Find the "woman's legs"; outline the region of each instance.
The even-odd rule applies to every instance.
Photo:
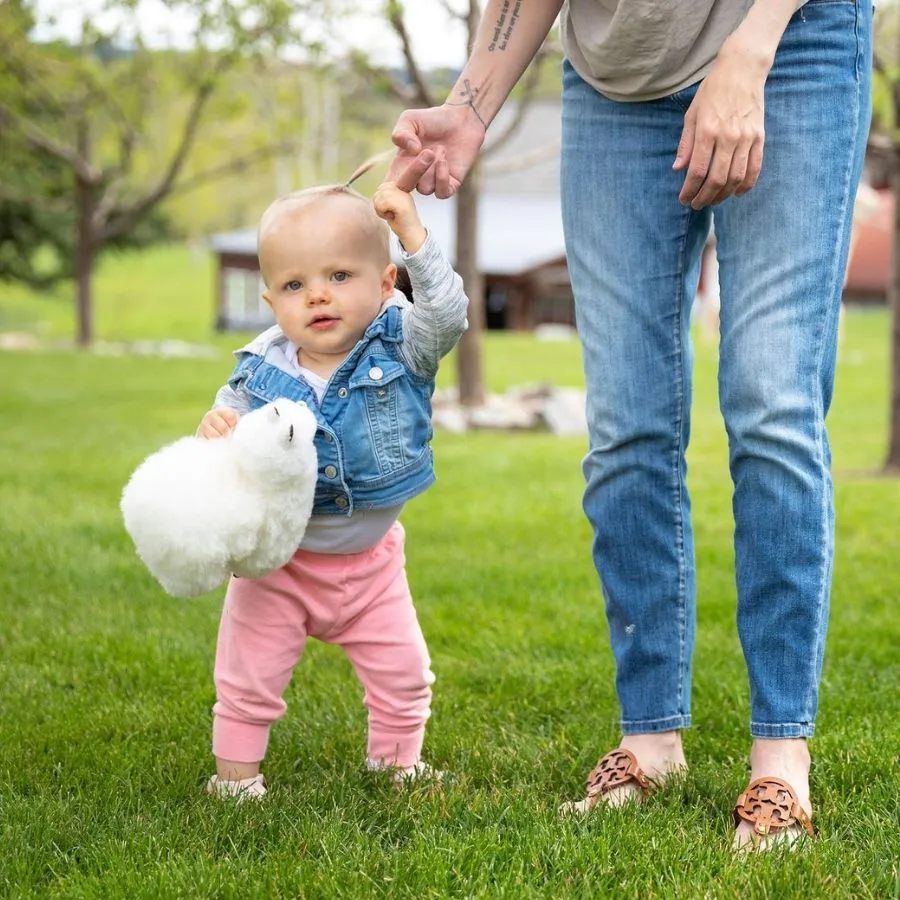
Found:
[[[728,201],[716,210],[723,284],[722,406],[729,432],[735,504],[740,629],[751,682],[752,771],[789,775],[805,783],[809,764],[804,738],[811,733],[817,700],[833,549],[829,456],[823,421],[831,398],[836,325],[850,214],[868,123],[871,11],[869,3],[808,3],[787,31],[767,88],[767,151],[761,181],[747,197]],[[586,371],[590,451],[585,461],[585,510],[594,528],[594,559],[604,590],[625,737],[645,769],[673,754],[672,733],[690,724],[690,667],[694,628],[693,546],[683,460],[689,433],[690,378],[689,311],[707,219],[676,204],[681,178],[669,171],[692,89],[655,103],[615,104],[596,94],[567,67],[564,83],[562,194],[567,247]],[[796,785],[808,805],[806,783]]]
[[[794,16],[782,41],[766,86],[766,147],[761,180],[747,196],[728,200],[714,210],[721,283],[720,403],[728,432],[733,483],[739,632],[747,664],[751,696],[751,778],[774,774],[790,782],[809,809],[807,737],[813,734],[827,623],[834,544],[834,518],[829,446],[824,421],[832,398],[839,313],[854,199],[868,134],[871,4],[864,0],[858,3],[809,2]]]
[[[709,231],[710,212],[688,209],[677,202],[682,176],[671,170],[690,96],[684,95],[648,103],[617,103],[604,98],[582,81],[567,64],[564,76],[562,180],[563,218],[578,328],[584,350],[590,449],[583,465],[587,483],[583,506],[594,531],[593,557],[602,585],[610,637],[617,668],[616,685],[621,708],[622,746],[633,750],[648,776],[685,764],[678,732],[690,724],[691,663],[695,628],[694,547],[685,477],[691,395],[690,307],[697,285],[700,255]]]

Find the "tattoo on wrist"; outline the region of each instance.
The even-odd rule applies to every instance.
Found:
[[[480,88],[473,86],[469,79],[465,79],[463,88],[458,93],[462,99],[459,101],[446,101],[447,105],[456,106],[468,106],[472,111],[485,130],[487,130],[487,124],[475,105],[476,98],[480,92]]]
[[[504,0],[500,14],[495,22],[492,39],[488,47],[489,53],[498,50],[502,51],[506,49],[511,36],[519,18],[522,0]]]

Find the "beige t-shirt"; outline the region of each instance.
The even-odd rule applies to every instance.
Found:
[[[569,61],[581,77],[603,94],[615,100],[638,101],[655,99],[669,95],[698,81],[706,75],[724,41],[741,24],[754,0],[606,0],[567,0],[561,12],[560,25],[563,47]]]

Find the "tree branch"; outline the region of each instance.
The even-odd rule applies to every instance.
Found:
[[[232,159],[228,162],[208,169],[182,181],[171,185],[164,196],[172,197],[185,193],[220,177],[242,171],[282,153],[297,152],[298,146],[293,141],[267,146],[244,156]],[[98,240],[101,244],[119,237],[131,230],[150,208],[144,200],[129,208],[123,209],[108,208],[106,214],[109,224],[101,230]]]
[[[282,154],[298,152],[299,146],[296,142],[290,141],[266,146],[244,156],[232,159],[227,163],[212,167],[177,183],[169,192],[169,196],[174,196],[196,188],[204,183],[232,173],[239,172],[255,165]]]
[[[10,41],[5,41],[0,44],[0,56],[3,60],[5,66],[10,73],[16,76],[18,86],[25,89],[24,97],[34,97],[36,105],[48,113],[62,114],[65,110],[65,105],[56,93],[51,90],[43,77],[43,72],[39,71],[33,60],[22,60],[17,56],[16,49]],[[41,65],[45,68],[50,64],[46,59],[40,59]]]
[[[116,208],[122,193],[121,189],[127,176],[131,171],[133,150],[137,134],[131,134],[120,134],[120,149],[119,164],[114,167],[108,169],[104,172],[106,187],[102,197],[98,200],[92,215],[92,226],[95,232],[100,231]]]
[[[460,22],[465,23],[467,20],[467,14],[456,9],[454,9],[448,0],[437,0],[437,2],[443,9],[449,18],[458,20]]]
[[[92,166],[74,149],[60,143],[42,129],[4,105],[0,103],[0,124],[7,126],[11,124],[18,129],[25,141],[33,148],[44,152],[69,165],[79,179],[89,184],[97,184],[101,176],[99,170]]]
[[[194,143],[201,121],[203,109],[211,96],[216,85],[216,79],[231,65],[234,58],[233,54],[223,54],[217,60],[210,73],[200,81],[185,120],[184,129],[178,146],[166,170],[154,188],[128,210],[123,210],[121,216],[111,223],[104,224],[98,234],[98,242],[102,244],[121,236],[131,230],[158,202],[171,193],[174,184]]]
[[[404,19],[402,5],[393,0],[387,4],[387,14],[389,23],[400,40],[402,50],[408,73],[415,90],[415,101],[425,107],[434,106],[435,101],[426,81],[416,61],[411,42]]]

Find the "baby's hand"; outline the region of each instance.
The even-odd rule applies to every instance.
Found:
[[[378,187],[373,198],[374,209],[377,215],[386,221],[391,229],[398,238],[407,253],[414,254],[419,250],[427,237],[427,233],[419,217],[411,194],[399,188],[392,182],[384,182]]]
[[[223,407],[211,410],[204,416],[196,432],[197,436],[208,439],[222,437],[230,433],[238,423],[240,417],[233,409]]]

